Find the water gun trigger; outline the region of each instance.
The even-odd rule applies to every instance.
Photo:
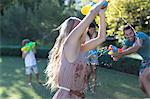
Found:
[[[118,48],[118,52],[120,53],[124,51],[120,48]]]

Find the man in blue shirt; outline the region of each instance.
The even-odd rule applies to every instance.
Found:
[[[134,30],[131,26],[127,25],[126,27],[125,25],[123,32],[124,30],[124,34],[126,39],[124,45],[122,49],[123,49],[123,52],[119,53],[115,53],[112,55],[114,60],[121,58],[122,56],[137,52],[139,54],[142,56],[143,60],[141,63],[141,64],[139,72],[139,80],[141,89],[148,95],[149,98],[150,96],[150,37],[146,34],[142,32],[134,32]]]

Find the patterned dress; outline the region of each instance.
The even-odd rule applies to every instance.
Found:
[[[75,61],[76,62],[72,63],[68,62],[64,55],[64,53],[63,51],[61,57],[60,68],[58,78],[58,80],[59,86],[64,87],[69,89],[74,90],[81,92],[83,92],[85,88],[87,85],[87,67],[85,62],[84,61],[84,56],[80,51],[80,53],[78,57]],[[70,92],[66,90],[60,88],[55,94],[53,98],[54,99],[81,99],[81,97],[79,97],[73,94],[70,94]]]

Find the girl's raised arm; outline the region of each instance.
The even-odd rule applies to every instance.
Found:
[[[90,11],[88,15],[74,28],[68,36],[65,42],[64,47],[65,51],[64,49],[65,55],[66,57],[69,62],[71,62],[75,61],[75,60],[77,57],[79,53],[81,45],[81,38],[84,33],[86,29],[94,19],[95,17],[101,9],[100,10],[100,6],[103,2],[104,1],[97,3]]]
[[[105,19],[104,10],[101,10],[99,14],[100,18],[100,24],[99,28],[98,35],[97,37],[86,42],[84,43],[86,44],[82,44],[82,48],[81,46],[83,52],[89,51],[89,50],[93,49],[104,42],[106,38],[106,26]]]

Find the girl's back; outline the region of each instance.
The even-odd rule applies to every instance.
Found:
[[[84,61],[84,55],[80,52],[79,56],[78,57],[75,62],[71,63],[69,63],[65,57],[64,52],[62,52],[60,63],[60,67],[58,77],[58,82],[59,86],[67,88],[73,90],[81,92],[85,89],[87,81],[87,69],[86,65]],[[59,89],[59,90],[55,96],[55,98],[62,99],[79,99],[79,97],[73,94],[69,94],[69,91],[67,91],[63,89]]]

